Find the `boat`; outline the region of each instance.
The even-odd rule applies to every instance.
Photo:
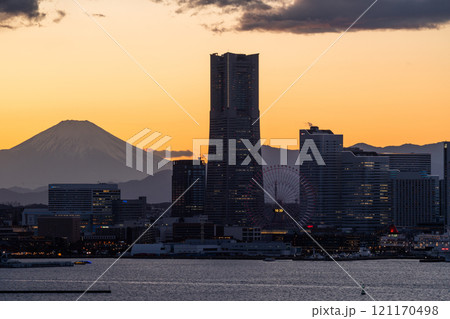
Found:
[[[363,283],[361,287],[362,288],[361,293],[361,295],[366,295],[365,286]]]
[[[275,258],[267,257],[269,258],[266,258],[262,261],[268,262],[272,262],[277,260]]]
[[[10,260],[8,255],[5,251],[0,258],[0,268],[32,268],[55,267],[70,267],[74,266],[74,263],[66,261],[58,261],[52,262],[48,261],[44,262],[22,262],[15,260]]]
[[[81,265],[92,264],[92,262],[90,261],[75,261],[74,264],[77,265]]]

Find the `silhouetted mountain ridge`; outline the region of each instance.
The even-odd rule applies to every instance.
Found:
[[[125,142],[92,123],[88,121],[69,121],[61,122],[14,147],[8,150],[0,150],[0,202],[18,202],[22,204],[47,203],[47,186],[51,183],[86,183],[109,182],[118,183],[122,191],[122,198],[136,198],[140,196],[147,196],[149,203],[167,202],[171,201],[171,165],[166,166],[164,170],[151,177],[125,165]],[[443,176],[443,142],[424,145],[406,144],[398,146],[377,147],[363,143],[353,145],[367,151],[374,151],[380,153],[430,153],[432,157],[432,174]],[[262,154],[268,165],[278,165],[280,161],[280,149],[264,145],[262,149]],[[294,165],[298,155],[298,150],[288,150],[288,165]],[[161,157],[155,156],[155,161],[160,161]]]
[[[0,188],[8,188],[15,187],[33,189],[44,186],[50,183],[74,183],[121,182],[146,178],[147,175],[125,165],[126,149],[126,142],[116,137],[89,121],[70,121],[62,122],[36,135],[22,143],[8,150],[0,150]],[[161,157],[155,156],[155,161],[160,161]]]
[[[405,144],[397,146],[378,147],[363,143],[359,143],[354,145],[353,147],[358,147],[366,151],[374,151],[380,153],[427,153],[431,154],[432,174],[440,176],[440,178],[443,178],[443,142],[436,143],[423,145],[409,144]]]

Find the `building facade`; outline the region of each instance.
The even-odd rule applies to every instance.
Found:
[[[391,171],[391,194],[393,223],[399,228],[416,228],[419,224],[439,222],[439,177],[427,175],[417,172],[406,172]]]
[[[304,129],[300,130],[300,149],[302,149],[308,140],[312,140],[316,146],[326,165],[321,165],[315,160],[303,162],[299,167],[301,177],[305,179],[310,185],[315,195],[315,210],[311,218],[310,223],[317,225],[332,227],[336,227],[340,226],[342,218],[341,199],[340,195],[341,185],[343,139],[343,135],[339,134],[335,134],[330,130],[322,130],[315,126],[311,126],[310,129]],[[300,202],[301,210],[306,210],[305,205],[307,201],[306,194],[304,194],[300,188]]]
[[[147,204],[147,197],[140,197],[137,199],[130,199],[114,200],[112,206],[114,218],[114,224],[123,224],[127,221],[135,221],[144,220],[146,216]]]
[[[444,142],[444,183],[443,181],[444,187],[444,203],[442,203],[443,207],[445,223],[447,227],[450,227],[450,142]]]
[[[248,140],[253,146],[260,142],[259,105],[259,58],[258,54],[252,55],[227,53],[220,56],[216,54],[211,54],[211,99],[210,122],[210,140],[222,140],[223,150],[217,149],[216,144],[209,145],[207,171],[206,213],[210,221],[220,225],[248,225],[250,222],[248,218],[249,214],[261,214],[264,208],[264,192],[258,187],[249,187],[254,184],[253,178],[262,184],[262,166],[252,156],[249,165],[241,165],[250,154],[242,139]],[[216,153],[222,153],[222,160],[211,160]]]
[[[202,160],[197,164],[192,160],[180,160],[176,161],[173,161],[172,184],[172,202],[174,203],[172,207],[171,216],[176,217],[190,217],[204,214],[205,197],[206,187],[206,165]],[[187,192],[186,191],[189,187],[191,187]],[[185,191],[187,193],[182,196]]]
[[[120,190],[117,184],[49,184],[48,195],[49,211],[59,215],[78,215],[82,216],[82,220],[86,220],[86,216],[89,216],[89,226],[83,228],[90,231],[95,231],[96,227],[106,226],[114,224],[113,207],[113,201],[120,199]]]
[[[350,230],[357,233],[372,233],[382,228],[386,227],[391,223],[390,214],[389,189],[389,157],[380,156],[374,152],[365,152],[359,149],[348,149],[342,153],[342,211],[340,217],[340,226],[344,229]]]
[[[412,172],[420,172],[431,176],[431,154],[407,153],[383,153],[379,155],[389,157],[389,164],[391,170],[397,170],[403,173]]]

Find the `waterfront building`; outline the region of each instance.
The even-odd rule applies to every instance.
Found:
[[[335,134],[330,130],[323,130],[316,126],[311,126],[310,129],[304,129],[300,130],[300,149],[303,149],[305,142],[313,140],[326,165],[322,165],[311,155],[313,161],[305,161],[299,167],[301,177],[308,182],[315,194],[315,210],[309,222],[313,224],[331,227],[340,226],[342,218],[342,208],[340,195],[341,187],[343,139],[343,135],[339,134]],[[300,205],[302,211],[306,211],[307,196],[300,187]]]
[[[246,257],[286,257],[296,255],[300,250],[296,247],[292,247],[290,243],[276,242],[251,242],[253,243],[238,242],[235,240],[187,240],[183,243],[168,243],[164,244],[160,243],[143,245],[143,244],[134,245],[131,250],[131,256],[143,256],[147,255],[152,256],[170,255],[177,256],[193,256],[197,257],[204,256],[212,256]]]
[[[144,220],[146,216],[147,202],[146,197],[140,197],[137,199],[128,199],[114,200],[112,206],[113,213],[114,217],[114,224],[123,224],[127,221],[133,221]]]
[[[52,216],[55,214],[51,212],[46,208],[24,208],[23,212],[22,213],[22,226],[27,226],[31,228],[35,227],[36,231],[37,229],[38,223],[38,219],[39,217],[48,216]]]
[[[43,216],[38,218],[38,235],[40,236],[53,238],[66,238],[70,243],[74,243],[80,240],[80,216]]]
[[[225,226],[224,229],[224,237],[230,237],[239,241],[244,242],[249,242],[260,241],[261,239],[261,228],[259,227],[252,227],[232,226]]]
[[[190,217],[204,214],[206,173],[206,166],[203,160],[200,160],[197,165],[193,160],[179,160],[173,161],[172,184],[172,202],[174,203],[171,209],[171,217]],[[185,191],[190,187],[191,187],[187,192]]]
[[[250,154],[242,139],[247,139],[253,146],[260,142],[259,103],[259,54],[250,55],[227,53],[223,55],[211,54],[211,99],[210,122],[210,140],[222,140],[223,149],[218,149],[216,144],[209,144],[207,171],[206,213],[210,221],[219,225],[234,225],[247,226],[251,223],[249,219],[249,214],[262,214],[264,207],[264,193],[258,186],[248,187],[254,183],[253,178],[262,184],[262,166]],[[220,160],[211,160],[217,152],[223,155]],[[247,156],[251,157],[250,164],[242,165]],[[261,154],[260,148],[257,153]]]
[[[446,208],[446,199],[447,201],[446,194],[445,179],[441,179],[439,182],[439,222],[445,226],[446,226],[446,219],[447,221],[446,215],[447,213]]]
[[[391,171],[391,177],[390,186],[392,216],[394,224],[399,228],[414,228],[421,224],[439,222],[439,177],[416,172],[410,172],[404,173],[396,171]]]
[[[449,250],[450,244],[450,235],[449,233],[441,234],[434,233],[430,234],[422,233],[423,234],[416,235],[414,238],[414,249],[419,250],[430,250],[437,247],[447,247]]]
[[[114,224],[113,212],[112,209],[113,201],[120,199],[120,190],[117,184],[100,184],[50,184],[48,190],[49,211],[59,215],[77,215],[90,216],[88,231],[95,231],[96,227],[106,226]]]
[[[173,241],[177,242],[181,242],[190,239],[200,239],[198,240],[213,239],[215,236],[215,228],[214,224],[210,222],[206,222],[192,221],[188,220],[188,221],[179,222],[173,224]]]
[[[342,207],[339,224],[342,229],[356,233],[372,233],[391,224],[389,208],[389,157],[381,156],[374,152],[366,152],[356,148],[345,149],[342,155],[341,195]]]
[[[444,191],[444,202],[440,205],[443,205],[444,209],[443,210],[445,222],[445,224],[450,230],[450,142],[444,142],[443,146],[444,148],[444,180],[443,184],[444,188],[443,193]]]

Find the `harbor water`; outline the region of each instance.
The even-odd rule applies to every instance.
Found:
[[[137,259],[120,259],[91,289],[111,289],[111,294],[85,294],[83,300],[230,300],[370,300],[369,294],[377,300],[450,300],[450,263],[421,263],[417,260],[368,260],[340,262],[356,281],[363,283],[368,294],[361,296],[361,289],[332,261],[302,261],[278,260],[271,262],[255,260]],[[52,268],[0,269],[0,290],[84,290],[113,263],[115,259],[92,259],[92,264]],[[75,300],[79,296],[75,294],[10,294],[0,294],[0,300]]]

